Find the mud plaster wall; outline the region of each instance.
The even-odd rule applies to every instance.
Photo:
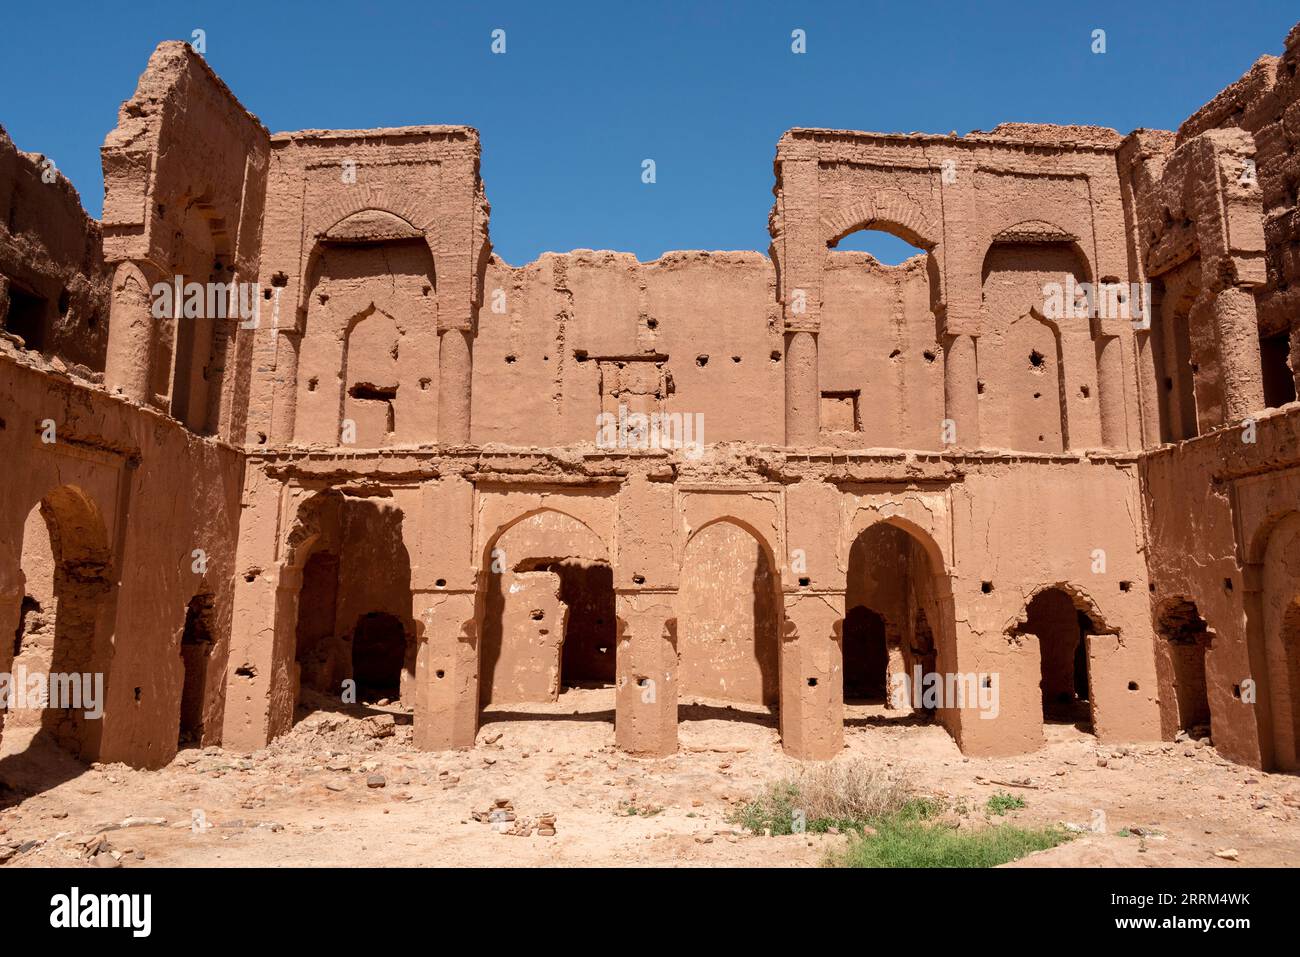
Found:
[[[1105,741],[1169,734],[1171,666],[1151,643],[1155,610],[1180,594],[1195,601],[1215,633],[1205,664],[1216,744],[1245,761],[1294,760],[1293,711],[1289,674],[1292,466],[1288,414],[1258,423],[1273,453],[1230,451],[1222,433],[1142,459],[1171,417],[1157,372],[1205,358],[1176,417],[1205,432],[1259,405],[1253,294],[1289,269],[1276,224],[1296,205],[1289,189],[1293,35],[1256,112],[1275,117],[1252,131],[1267,172],[1256,189],[1226,185],[1223,172],[1250,155],[1252,136],[1191,121],[1179,135],[1011,123],[960,138],[793,129],[778,144],[772,252],[672,252],[649,264],[619,253],[578,250],[514,268],[491,256],[477,134],[466,126],[268,134],[184,44],[161,45],[105,144],[104,252],[117,280],[104,382],[137,404],[157,404],[194,430],[247,440],[250,466],[241,474],[240,453],[182,430],[171,419],[12,364],[30,423],[51,394],[95,421],[55,480],[51,457],[73,453],[24,436],[11,460],[37,463],[5,512],[4,616],[18,621],[20,531],[40,497],[71,478],[104,520],[103,549],[128,578],[75,617],[129,624],[119,629],[101,751],[151,765],[170,757],[181,686],[176,648],[187,602],[202,589],[214,594],[214,654],[229,646],[227,702],[213,692],[213,719],[230,747],[255,747],[289,727],[303,667],[296,650],[313,555],[337,554],[330,623],[307,620],[314,638],[339,644],[329,681],[349,671],[346,643],[360,616],[382,610],[409,627],[420,747],[471,744],[480,705],[551,699],[560,685],[567,619],[557,558],[609,566],[618,621],[617,740],[631,750],[661,754],[675,747],[675,701],[694,689],[772,703],[774,670],[783,738],[793,754],[828,757],[841,745],[845,605],[870,600],[899,610],[901,642],[924,609],[940,669],[1001,675],[1000,715],[941,709],[938,718],[974,753],[1015,753],[1042,743],[1041,637],[1022,634],[1026,607],[1044,589],[1061,588],[1093,624],[1087,645],[1094,730]],[[1064,277],[1168,280],[1159,324],[1186,325],[1187,349],[1122,323],[1050,324],[1034,314],[1035,289]],[[264,298],[257,330],[204,329],[147,322],[142,288],[177,269],[188,278],[259,278]],[[594,454],[595,415],[619,408],[703,413],[708,452],[700,463],[665,454]],[[886,229],[925,250],[898,268],[832,246],[856,228]],[[854,544],[880,521],[906,535],[855,573]],[[1263,707],[1224,704],[1244,670],[1273,678]],[[208,544],[210,581],[186,588],[184,564],[158,560]],[[671,691],[646,707],[639,690],[648,679]],[[1182,226],[1222,198],[1219,220]],[[945,419],[958,422],[956,450],[938,438]],[[775,670],[766,656],[773,622],[780,639]],[[364,573],[378,561],[398,571],[388,580]],[[886,567],[907,586],[883,587]]]
[[[177,429],[160,416],[94,390],[52,377],[27,356],[0,355],[0,388],[4,425],[0,432],[0,453],[9,461],[22,463],[0,490],[0,633],[14,635],[23,594],[24,527],[34,507],[59,489],[85,506],[79,511],[65,508],[64,534],[86,542],[106,558],[101,583],[80,607],[86,617],[85,655],[65,659],[66,669],[107,672],[105,718],[84,742],[83,757],[155,768],[168,762],[176,751],[183,681],[180,644],[187,606],[194,595],[212,594],[216,642],[211,651],[204,741],[219,741],[234,565],[231,544],[237,537],[242,461],[237,451]],[[56,442],[41,442],[45,420],[54,421]],[[201,550],[207,571],[197,572],[195,550]],[[12,654],[12,642],[5,642],[0,655]],[[60,661],[57,636],[52,658]]]
[[[1300,485],[1294,466],[1300,459],[1300,427],[1291,413],[1279,412],[1260,417],[1254,442],[1244,442],[1242,429],[1224,429],[1150,456],[1142,465],[1151,545],[1152,606],[1157,612],[1179,597],[1194,602],[1213,634],[1205,659],[1208,702],[1215,745],[1228,757],[1247,763],[1294,767],[1294,690],[1295,635],[1283,625],[1300,589],[1295,569],[1294,516]],[[1156,656],[1161,668],[1162,724],[1167,733],[1177,725],[1172,668],[1164,655]],[[1241,690],[1253,681],[1258,699],[1252,703]]]
[[[33,339],[25,344],[65,363],[80,365],[88,373],[103,370],[108,331],[109,285],[103,270],[100,225],[84,213],[75,189],[46,156],[19,151],[0,126],[0,208],[6,215],[0,222],[0,319],[6,332]]]
[[[1285,40],[1282,56],[1262,55],[1243,77],[1228,87],[1184,122],[1177,133],[1180,144],[1210,129],[1241,128],[1252,135],[1255,147],[1255,165],[1263,206],[1268,281],[1256,294],[1261,335],[1293,331],[1300,308],[1300,157],[1300,53],[1300,29],[1293,29]]]
[[[555,445],[595,441],[598,414],[625,406],[631,411],[702,414],[705,442],[740,441],[779,443],[784,438],[780,404],[782,338],[777,320],[773,270],[766,255],[747,252],[673,252],[647,264],[628,254],[580,250],[567,254],[545,254],[535,263],[513,269],[494,257],[484,278],[485,298],[475,343],[473,439],[480,443]]]
[[[958,571],[952,582],[958,616],[956,653],[959,672],[1000,672],[1002,710],[995,720],[965,714],[961,729],[962,746],[1005,754],[1039,746],[1042,725],[1041,668],[1037,642],[1015,640],[1008,634],[1024,621],[1026,607],[1038,591],[1058,584],[1109,634],[1092,639],[1090,660],[1094,729],[1101,740],[1141,740],[1156,737],[1158,694],[1150,645],[1150,613],[1142,551],[1142,509],[1135,467],[1102,461],[1074,465],[1042,463],[1032,467],[1001,466],[982,469],[953,490],[953,535]]]

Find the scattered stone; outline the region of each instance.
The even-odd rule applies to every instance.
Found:
[[[366,783],[368,788],[375,789],[384,788],[387,782],[384,774],[375,773],[368,775]]]

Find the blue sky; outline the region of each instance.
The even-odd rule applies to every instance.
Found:
[[[273,131],[461,122],[480,129],[494,248],[517,266],[548,250],[612,247],[649,259],[671,249],[766,249],[775,142],[789,126],[816,126],[897,132],[987,129],[1005,120],[1172,128],[1266,53],[1277,54],[1300,9],[1295,0],[1233,3],[1185,2],[755,2],[428,2],[225,2],[55,3],[0,0],[0,121],[21,149],[45,152],[73,182],[92,216],[103,207],[98,149],[157,43],[206,30],[206,57],[242,102]],[[641,163],[648,157],[656,162],[657,183],[641,183]],[[806,30],[807,53],[791,53],[791,30]],[[490,52],[492,29],[506,30],[506,54]],[[1093,29],[1106,30],[1106,53],[1090,51]],[[861,246],[896,260],[887,243]]]

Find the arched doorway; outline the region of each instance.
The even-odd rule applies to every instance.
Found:
[[[1300,771],[1300,564],[1295,557],[1300,554],[1300,512],[1291,512],[1279,520],[1268,535],[1262,554],[1263,647],[1270,701],[1273,764],[1278,770]],[[1261,727],[1261,735],[1269,731]]]
[[[286,650],[282,667],[293,679],[295,713],[286,720],[300,719],[317,710],[345,710],[355,705],[370,706],[383,701],[400,713],[414,710],[415,626],[412,616],[411,563],[404,536],[404,510],[394,497],[349,494],[327,489],[304,500],[297,510],[297,522],[286,543],[286,562],[281,570],[277,620],[278,647]]]
[[[613,722],[617,627],[613,573],[603,541],[587,525],[568,514],[544,508],[516,519],[499,530],[485,549],[479,658],[479,706],[484,720],[563,711],[579,721]]]
[[[775,727],[780,705],[779,642],[782,614],[778,578],[766,546],[752,531],[732,520],[719,520],[704,526],[694,534],[686,546],[678,600],[679,722],[727,717]]]
[[[1105,632],[1105,628],[1064,588],[1053,587],[1040,590],[1027,604],[1023,620],[1011,633],[1020,637],[1037,639],[1043,723],[1048,724],[1073,724],[1081,730],[1092,731],[1094,717],[1089,680],[1088,636]]]
[[[50,491],[30,513],[24,525],[21,568],[25,584],[19,625],[12,639],[16,653],[14,674],[22,670],[30,681],[37,678],[46,688],[45,700],[28,701],[30,714],[14,723],[39,725],[39,734],[49,736],[60,748],[85,761],[98,755],[111,650],[107,635],[102,635],[98,619],[113,586],[106,529],[97,505],[79,488],[68,485]]]
[[[846,613],[841,644],[846,725],[864,725],[934,710],[932,700],[928,706],[924,692],[928,677],[939,670],[939,654],[931,623],[944,620],[944,595],[925,544],[906,528],[888,521],[878,521],[860,532],[850,548],[845,595]]]

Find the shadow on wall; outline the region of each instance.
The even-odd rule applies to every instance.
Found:
[[[219,696],[210,693],[211,674],[209,668],[215,643],[212,618],[214,601],[212,593],[197,594],[188,604],[180,644],[183,677],[178,740],[179,748],[189,745],[202,746],[205,742],[205,731],[220,722],[209,722],[207,710],[210,704],[219,700]]]
[[[503,573],[489,573],[485,595],[482,639],[480,705],[554,701],[564,687],[612,686],[615,680],[616,624],[612,568],[607,562],[574,557],[525,559]]]

